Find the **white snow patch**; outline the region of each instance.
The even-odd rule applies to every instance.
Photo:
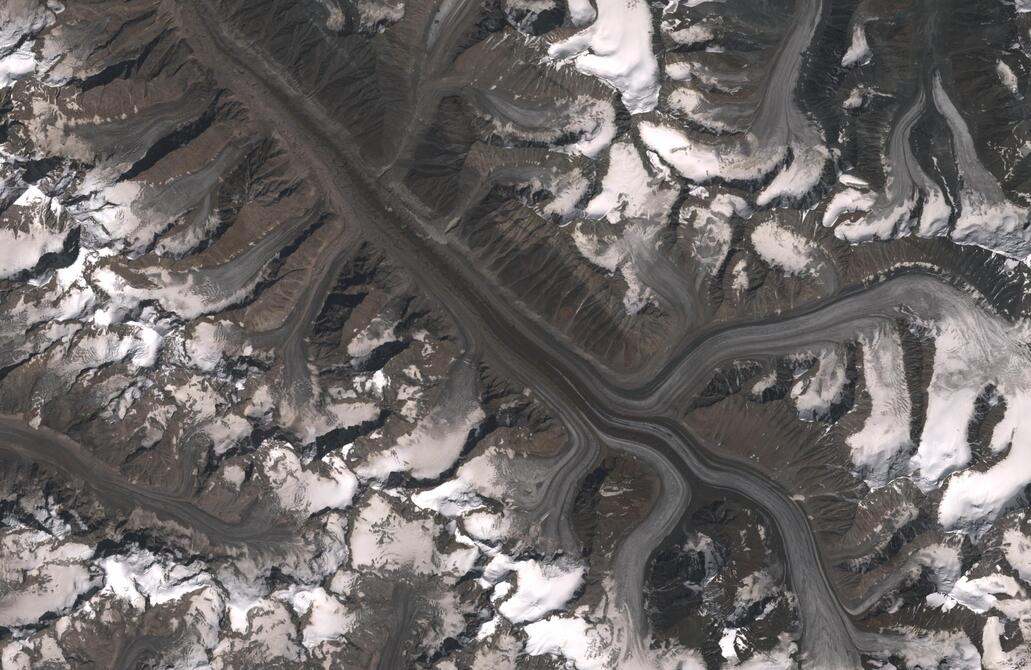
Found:
[[[735,291],[740,293],[749,289],[751,282],[748,271],[748,265],[746,259],[740,258],[734,264],[731,270],[732,281],[731,288]]]
[[[977,535],[1007,507],[1031,480],[1031,420],[1031,354],[1027,351],[1028,323],[1011,324],[1001,317],[989,313],[964,293],[951,289],[942,291],[924,318],[913,317],[914,323],[935,339],[935,352],[932,376],[927,389],[928,397],[925,423],[917,451],[910,460],[909,469],[916,474],[914,480],[924,491],[933,489],[951,474],[938,508],[939,522],[948,530],[963,530]],[[993,429],[989,449],[996,454],[1005,454],[999,462],[984,471],[962,470],[972,462],[966,431],[974,413],[976,399],[989,387],[995,388],[989,401],[1005,403],[1003,416]]]
[[[669,37],[675,42],[680,45],[687,46],[708,42],[714,39],[714,33],[708,26],[694,24],[686,27],[674,30],[668,32]]]
[[[404,18],[405,6],[403,2],[389,2],[385,0],[357,0],[356,4],[361,25],[366,30],[383,30],[387,24],[395,23]]]
[[[574,25],[579,26],[586,25],[595,19],[596,15],[596,11],[589,0],[568,0],[567,4],[571,21]]]
[[[380,494],[373,494],[365,505],[358,510],[349,540],[352,564],[357,569],[389,570],[410,569],[421,575],[433,572],[434,550],[434,528],[430,521],[420,518],[413,520],[406,519],[394,509],[386,497]]]
[[[850,46],[842,58],[841,65],[844,67],[850,67],[857,64],[865,64],[869,62],[872,54],[866,38],[865,26],[865,22],[860,22],[853,26]]]
[[[962,184],[958,197],[960,208],[951,237],[958,243],[979,246],[1026,263],[1031,255],[1031,229],[1028,225],[1029,210],[1008,200],[996,178],[980,161],[975,142],[964,119],[943,87],[940,78],[936,76],[933,83],[933,97],[937,108],[947,120],[951,133],[957,166]]]
[[[1016,529],[1009,529],[1004,533],[1002,546],[1006,559],[1024,582],[1031,584],[1031,538]]]
[[[797,656],[798,646],[788,633],[783,633],[779,636],[778,645],[767,652],[757,652],[749,659],[734,666],[739,670],[779,670],[787,668],[794,668],[798,666]]]
[[[238,491],[245,478],[246,473],[243,467],[233,464],[229,465],[226,465],[223,470],[223,478],[230,486]]]
[[[357,333],[347,345],[347,352],[350,357],[361,358],[367,356],[380,346],[396,340],[394,329],[396,324],[390,323],[379,317],[374,317],[364,329]]]
[[[865,102],[869,91],[866,87],[858,86],[851,90],[850,94],[842,103],[844,109],[849,110],[859,109]]]
[[[716,195],[708,206],[686,206],[681,209],[680,216],[681,221],[691,220],[691,251],[700,264],[711,272],[718,271],[730,250],[732,235],[731,219],[735,216],[746,217],[751,214],[751,209],[743,199],[734,195],[721,193]]]
[[[545,180],[542,186],[547,188],[554,196],[542,208],[542,212],[548,216],[555,216],[564,221],[574,216],[577,212],[577,203],[587,194],[590,187],[590,183],[579,168],[574,168],[567,172],[549,175],[550,181]]]
[[[610,667],[606,662],[606,658],[601,648],[604,644],[589,624],[581,618],[565,618],[553,616],[547,619],[527,625],[524,630],[527,635],[525,649],[527,654],[534,656],[549,654],[566,658],[579,670],[602,670]]]
[[[848,188],[835,194],[827,205],[822,220],[822,225],[826,227],[833,226],[843,214],[868,210],[876,201],[876,194],[866,191],[861,191],[854,188]]]
[[[692,141],[679,130],[666,126],[649,123],[641,123],[638,127],[642,141],[672,167],[685,177],[700,184],[719,176],[729,177],[724,170],[718,155],[713,149]]]
[[[78,595],[93,586],[94,579],[87,566],[93,552],[89,546],[72,542],[63,543],[40,531],[18,531],[7,533],[0,537],[0,556],[5,557],[0,563],[0,626],[17,627],[36,622],[46,612],[60,613],[73,605]]]
[[[681,86],[674,89],[669,95],[667,101],[669,108],[686,118],[712,132],[716,133],[733,131],[734,127],[726,123],[718,113],[713,113],[707,102],[703,93],[686,86]]]
[[[24,191],[0,220],[5,224],[0,230],[0,279],[10,277],[20,272],[34,268],[45,254],[61,251],[68,233],[59,222],[61,208],[57,201],[47,196],[33,184]],[[14,223],[19,218],[26,222],[24,226],[18,226]]]
[[[928,631],[907,627],[893,631],[898,634],[892,636],[893,652],[905,659],[909,668],[947,668],[951,670],[982,670],[980,654],[963,631]]]
[[[918,225],[917,234],[923,237],[935,237],[945,235],[952,212],[952,209],[941,190],[935,185],[928,184],[928,188],[925,190],[921,216]]]
[[[308,589],[295,587],[283,596],[297,615],[304,618],[305,623],[302,632],[302,643],[307,649],[311,649],[325,641],[334,641],[342,639],[354,628],[357,618],[355,614],[347,609],[340,601],[321,587]]]
[[[1026,605],[1025,594],[1015,579],[1007,575],[996,573],[982,577],[968,578],[965,574],[956,582],[948,593],[933,593],[926,596],[926,601],[929,606],[948,611],[959,605],[975,613],[983,613],[993,608],[1005,609],[1010,615],[1015,613],[1012,607],[1016,603],[1022,610]],[[996,597],[999,593],[1005,595],[1007,599],[1001,600]],[[1020,604],[1013,599],[1018,596],[1022,596]]]
[[[608,168],[601,184],[601,191],[587,203],[584,213],[588,218],[604,218],[613,223],[621,220],[642,218],[660,222],[667,213],[676,196],[676,191],[666,186],[661,178],[648,172],[638,151],[630,141],[619,141],[610,146],[608,157]]]
[[[773,221],[766,221],[756,226],[751,235],[752,245],[756,252],[765,262],[789,275],[803,277],[814,273],[817,264],[815,244],[807,239]]]
[[[586,74],[597,77],[620,92],[625,106],[633,114],[648,112],[655,108],[658,101],[658,64],[651,47],[652,37],[652,17],[647,3],[642,0],[597,0],[598,16],[591,25],[563,41],[554,43],[548,50],[549,57],[559,60],[573,59],[577,69]],[[580,19],[586,16],[586,11],[579,11]]]
[[[371,402],[355,402],[343,400],[339,402],[326,402],[322,406],[312,405],[295,408],[286,403],[281,403],[279,408],[282,416],[282,424],[288,425],[303,444],[309,444],[319,437],[341,428],[357,426],[375,419],[380,415],[380,406]],[[260,412],[264,405],[255,405],[247,410],[251,413]],[[254,397],[252,402],[262,398]],[[375,389],[370,385],[370,391]]]
[[[780,199],[796,200],[808,194],[819,182],[829,155],[827,149],[821,145],[803,147],[795,143],[792,147],[794,155],[789,166],[778,173],[770,183],[756,198],[756,204],[762,208]]]
[[[741,580],[736,591],[734,602],[736,611],[743,612],[753,605],[781,593],[781,587],[769,572],[765,569],[751,573]]]
[[[813,373],[796,384],[791,390],[791,396],[796,406],[800,419],[804,421],[817,421],[828,417],[833,406],[842,400],[848,382],[846,374],[846,358],[844,352],[836,348],[830,348],[819,353],[817,368]]]
[[[503,497],[509,485],[509,481],[505,474],[497,467],[496,462],[511,459],[511,453],[492,446],[480,454],[468,460],[457,470],[455,477],[430,490],[417,493],[411,497],[412,502],[423,509],[431,509],[452,518],[484,507],[481,496],[498,499]]]
[[[781,166],[790,151],[791,163],[777,174],[755,200],[757,205],[765,206],[779,199],[797,199],[807,194],[819,182],[829,155],[817,132],[807,124],[797,131],[809,136],[806,141],[775,141],[758,137],[750,132],[731,137],[701,140],[695,139],[679,129],[667,125],[641,121],[637,126],[641,140],[664,161],[684,177],[697,183],[703,183],[718,177],[731,181],[758,179]]]
[[[624,611],[618,604],[615,584],[609,578],[604,584],[606,592],[605,601],[590,613],[585,606],[578,609],[575,615],[556,615],[528,624],[523,629],[527,636],[525,652],[531,656],[552,655],[565,659],[568,666],[583,670],[607,670],[614,667],[623,670],[702,670],[706,666],[697,652],[676,647],[652,646],[647,636],[642,639],[636,627],[631,626]]]
[[[35,71],[37,60],[32,48],[33,41],[27,41],[19,48],[11,53],[0,57],[0,90],[10,87],[17,81],[24,78]]]
[[[992,616],[986,618],[982,633],[982,644],[984,652],[981,661],[984,670],[1018,670],[1031,667],[1031,646],[1027,645],[1028,636],[1031,631],[1031,622],[1023,618],[1020,623],[1025,645],[1019,645],[1007,652],[1002,649],[1001,639],[1005,632],[1005,623],[998,617]]]
[[[286,445],[275,444],[268,449],[262,461],[270,487],[284,508],[311,514],[327,508],[344,509],[350,505],[357,488],[357,478],[347,467],[342,457],[332,453],[325,456],[319,463],[326,474],[305,469],[296,453]]]
[[[582,584],[585,570],[583,566],[575,566],[568,568],[555,564],[543,564],[533,560],[510,563],[508,567],[516,572],[517,580],[515,592],[499,606],[498,611],[513,623],[520,624],[538,620],[550,612],[562,609]]]
[[[864,334],[860,336],[863,355],[863,374],[866,387],[871,399],[870,414],[859,431],[849,436],[846,441],[851,450],[852,461],[872,489],[884,486],[898,465],[898,460],[908,452],[912,445],[910,438],[911,405],[906,381],[901,339],[893,326],[880,327],[873,335]]]
[[[127,555],[108,556],[99,563],[105,574],[103,591],[128,602],[135,608],[141,610],[146,607],[179,600],[191,593],[215,585],[211,576],[201,571],[163,559],[144,549]]]
[[[655,248],[653,240],[660,227],[641,223],[636,223],[625,227],[622,238],[615,235],[596,236],[583,232],[579,224],[573,233],[572,238],[579,251],[588,261],[610,273],[620,272],[627,286],[623,301],[626,313],[632,317],[655,299],[654,291],[642,282],[639,276],[638,264],[649,260]]]
[[[454,414],[438,407],[420,422],[412,431],[401,436],[393,447],[371,456],[367,462],[357,469],[362,478],[384,479],[393,472],[409,472],[412,476],[423,479],[431,479],[438,476],[452,466],[459,457],[469,434],[486,417],[477,400],[470,400],[463,409]]]
[[[1018,80],[1015,74],[1008,64],[999,59],[996,64],[996,72],[1004,86],[1012,92],[1016,96],[1019,92],[1019,85]]]
[[[231,653],[238,648],[256,648],[257,657],[269,662],[282,659],[288,664],[295,664],[303,658],[303,650],[296,640],[296,628],[287,605],[268,598],[261,598],[246,603],[243,607],[236,607],[231,603],[228,610],[233,631],[251,634],[246,638],[225,637],[219,642],[214,652],[216,667],[226,667],[225,663],[218,663],[220,656]]]
[[[738,632],[738,628],[726,627],[718,643],[723,659],[733,665],[739,665],[739,658],[737,654],[736,647]]]
[[[419,516],[407,519],[386,496],[375,492],[356,513],[354,525],[349,538],[352,566],[357,569],[384,570],[388,571],[409,570],[419,574],[441,574],[457,578],[470,570],[480,552],[471,543],[446,554],[438,552],[435,546],[436,528],[430,519]]]
[[[184,352],[189,362],[193,367],[202,372],[213,372],[222,359],[225,345],[225,336],[222,329],[219,325],[207,322],[200,322],[194,326],[192,336],[183,343]]]
[[[143,301],[156,300],[165,309],[185,319],[195,319],[205,315],[225,310],[246,298],[261,279],[261,273],[256,274],[239,286],[228,290],[215,284],[199,271],[177,272],[156,268],[148,271],[146,278],[147,286],[139,287],[133,285],[110,267],[100,267],[94,273],[95,284],[113,298],[117,298],[121,307],[126,308]]]

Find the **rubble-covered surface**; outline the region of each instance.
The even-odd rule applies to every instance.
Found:
[[[1031,4],[1023,0],[857,1],[256,0],[0,0],[0,464],[0,668],[615,668],[1012,669],[1031,666],[1031,377],[1028,74],[1031,69]]]

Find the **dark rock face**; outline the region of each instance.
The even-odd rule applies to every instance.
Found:
[[[1031,664],[1031,520],[1031,355],[1026,288],[1031,247],[1028,103],[1031,5],[1027,1],[878,1],[410,0],[0,0],[0,575],[0,668],[580,668],[1018,668]]]

